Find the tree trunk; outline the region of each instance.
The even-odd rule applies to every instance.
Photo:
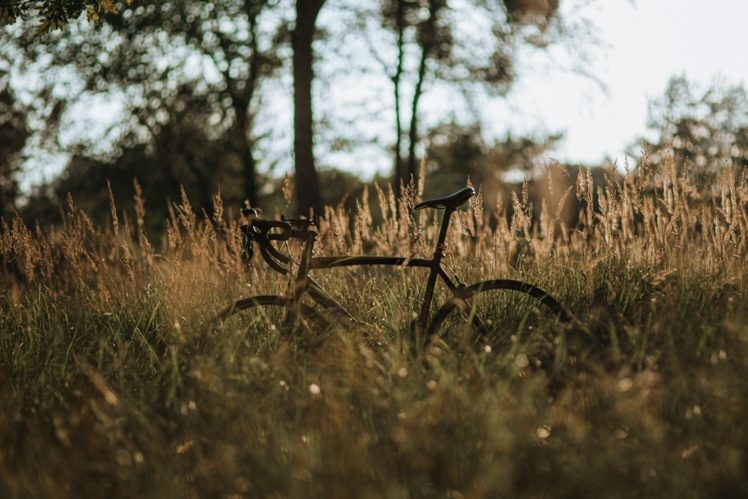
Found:
[[[260,9],[253,9],[247,4],[244,9],[247,11],[250,30],[250,46],[251,52],[248,63],[248,77],[242,90],[235,90],[232,99],[236,116],[236,131],[237,149],[240,153],[244,183],[244,195],[252,207],[256,207],[258,203],[256,175],[256,161],[252,153],[253,144],[250,139],[253,121],[249,115],[254,94],[260,78],[260,70],[259,63],[261,56],[257,42],[258,20]],[[228,70],[225,77],[230,78]]]
[[[294,139],[296,199],[296,210],[299,215],[309,215],[311,209],[316,214],[322,214],[322,203],[318,179],[313,157],[313,123],[312,100],[313,64],[313,41],[317,16],[325,0],[296,0],[296,25],[292,35],[294,91]]]
[[[418,138],[418,112],[419,102],[423,92],[423,86],[426,75],[426,68],[428,56],[427,50],[424,47],[418,71],[418,77],[414,91],[411,109],[411,117],[409,133],[409,144],[406,176],[405,182],[410,181],[411,174],[414,178],[417,173],[417,162],[415,150]]]
[[[392,78],[394,89],[395,123],[396,127],[396,138],[394,156],[393,179],[393,185],[396,203],[400,203],[401,192],[400,188],[402,179],[407,175],[402,171],[403,165],[401,154],[402,142],[402,120],[400,108],[400,83],[403,71],[404,59],[404,33],[405,29],[404,10],[404,5],[401,0],[397,6],[396,16],[398,57],[396,71]]]
[[[248,111],[247,106],[240,101],[235,104],[234,109],[236,117],[235,122],[229,132],[231,136],[229,142],[233,151],[239,159],[242,171],[244,199],[247,199],[252,207],[258,206],[256,179],[256,162],[252,154],[252,147],[249,142],[250,122],[247,115]]]

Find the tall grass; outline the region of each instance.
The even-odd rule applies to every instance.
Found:
[[[748,175],[727,168],[713,186],[692,185],[685,170],[672,162],[657,170],[647,164],[596,186],[587,170],[533,205],[527,188],[518,191],[508,212],[504,202],[477,198],[452,221],[447,262],[469,281],[493,277],[523,278],[551,292],[578,317],[582,326],[495,339],[505,348],[490,352],[466,350],[445,340],[414,351],[409,326],[422,289],[422,276],[411,270],[343,270],[318,273],[318,279],[362,321],[359,325],[331,330],[315,340],[269,333],[251,337],[229,327],[206,333],[206,322],[222,307],[241,296],[284,291],[287,281],[260,262],[242,264],[237,215],[215,198],[211,215],[194,209],[185,197],[173,208],[160,241],[146,238],[143,204],[137,189],[135,214],[120,213],[112,198],[110,223],[99,228],[68,198],[63,226],[42,229],[3,219],[0,231],[0,497],[264,497],[485,497],[675,497],[736,497],[748,494],[748,381]],[[328,206],[320,228],[318,254],[430,254],[438,221],[428,210],[411,217],[406,208],[423,197],[423,183],[409,185],[400,201],[375,185],[377,203],[364,194],[354,213]],[[549,347],[563,356],[542,356]]]

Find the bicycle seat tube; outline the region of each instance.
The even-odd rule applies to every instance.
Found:
[[[444,249],[444,245],[447,235],[451,215],[457,209],[453,207],[446,207],[444,211],[443,218],[439,230],[438,238],[436,243],[423,300],[418,320],[418,326],[421,331],[425,331],[429,315],[430,307],[434,292],[437,278],[439,273],[441,259],[445,256]]]

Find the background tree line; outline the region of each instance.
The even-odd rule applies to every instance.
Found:
[[[83,192],[101,191],[102,179],[110,178],[117,196],[131,188],[131,178],[136,176],[148,197],[176,197],[181,184],[198,205],[207,206],[218,188],[228,201],[247,200],[255,206],[272,187],[274,164],[282,161],[268,147],[285,123],[267,122],[275,94],[292,94],[293,166],[296,188],[294,199],[296,212],[320,211],[323,202],[315,153],[326,148],[333,152],[352,148],[369,138],[342,136],[315,145],[315,140],[339,132],[312,111],[315,70],[321,60],[330,59],[346,74],[324,76],[362,81],[377,70],[390,81],[394,132],[388,143],[377,145],[393,149],[392,183],[395,191],[414,174],[430,133],[420,119],[425,95],[439,84],[468,97],[478,87],[500,95],[512,84],[515,49],[522,44],[541,48],[568,41],[567,24],[558,15],[558,2],[518,1],[478,1],[465,3],[465,12],[449,8],[444,0],[391,0],[356,2],[314,0],[293,2],[255,0],[214,2],[136,2],[130,7],[92,6],[98,26],[53,17],[54,11],[43,11],[44,26],[68,28],[40,35],[33,27],[33,19],[4,28],[2,43],[8,71],[41,79],[34,90],[48,112],[37,112],[37,149],[64,150],[69,156],[63,175],[36,193],[37,216],[48,210],[43,204],[66,191]],[[94,107],[99,96],[113,96],[123,105],[122,118],[95,138],[80,136],[73,139],[60,123],[86,105]],[[319,15],[328,9],[328,20],[319,26]],[[350,38],[356,39],[356,52],[348,49]],[[368,54],[364,63],[357,61],[362,50]],[[468,26],[459,23],[471,18],[477,21]],[[70,12],[83,12],[77,2]],[[67,82],[68,91],[60,90],[61,82]]]
[[[195,205],[208,208],[218,190],[227,203],[278,206],[283,166],[292,165],[295,188],[292,209],[298,213],[320,212],[323,204],[335,204],[360,182],[352,175],[331,168],[318,160],[344,154],[351,157],[367,147],[386,148],[392,157],[391,177],[375,180],[390,183],[396,195],[426,157],[429,182],[434,191],[446,192],[470,179],[485,188],[487,204],[493,204],[508,170],[531,171],[562,135],[494,138],[483,129],[480,112],[473,112],[481,96],[505,96],[516,79],[520,56],[529,49],[543,51],[554,45],[582,46],[594,38],[584,20],[561,16],[558,0],[472,0],[453,5],[443,0],[246,0],[161,2],[142,0],[131,3],[66,0],[59,2],[1,2],[0,13],[7,24],[0,32],[0,198],[4,217],[15,208],[31,220],[54,221],[59,200],[72,191],[79,204],[95,215],[108,213],[107,179],[119,204],[130,202],[135,177],[144,192],[152,219],[161,221],[182,187]],[[714,171],[714,159],[746,162],[746,98],[742,87],[716,86],[698,96],[684,78],[674,78],[661,101],[653,103],[651,125],[660,138],[644,145],[655,162],[670,149],[691,163],[694,173]],[[64,161],[62,174],[24,194],[18,189],[23,167],[31,162]],[[453,95],[456,104],[445,107],[440,119],[425,120],[427,97]],[[324,93],[326,89],[343,81],[354,95],[369,84],[382,96],[374,99],[362,90],[362,100]],[[384,137],[368,129],[391,119]],[[335,101],[344,111],[331,112],[330,99]],[[75,21],[84,11],[91,22]]]

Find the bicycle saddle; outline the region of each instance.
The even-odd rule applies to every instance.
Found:
[[[463,204],[475,195],[475,191],[473,187],[466,187],[466,188],[445,197],[422,201],[418,203],[413,207],[413,211],[419,210],[425,208],[430,208],[443,209],[447,208],[454,209]]]

